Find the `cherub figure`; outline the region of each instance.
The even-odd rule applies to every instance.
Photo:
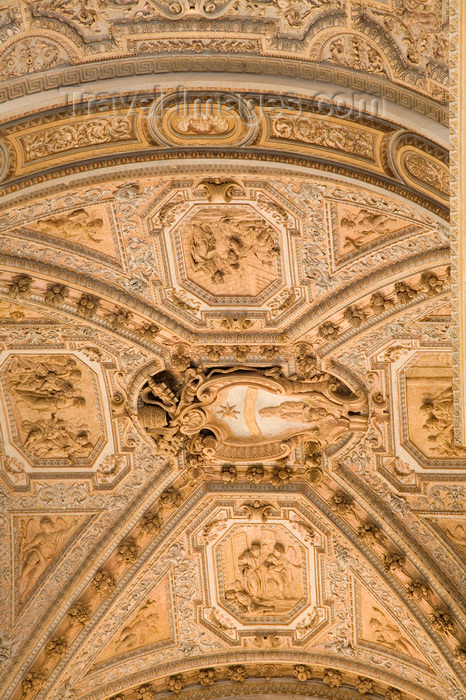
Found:
[[[103,218],[91,216],[85,209],[80,208],[71,212],[65,213],[59,216],[44,219],[36,223],[37,228],[45,233],[70,239],[79,241],[89,239],[92,241],[100,243],[103,239],[102,233],[104,226]]]
[[[352,216],[348,215],[340,219],[340,223],[341,231],[345,234],[345,238],[343,246],[344,251],[358,250],[366,243],[386,233],[390,232],[393,226],[393,220],[390,216],[378,212],[374,212],[361,208],[358,213]]]

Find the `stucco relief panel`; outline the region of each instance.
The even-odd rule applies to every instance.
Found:
[[[217,329],[244,330],[258,324],[282,322],[283,318],[301,307],[306,297],[306,289],[300,286],[299,257],[299,245],[305,215],[272,188],[262,182],[227,179],[202,178],[197,182],[173,182],[140,216],[148,237],[152,236],[162,283],[156,292],[160,297],[162,304],[189,320]],[[231,319],[225,318],[225,314],[231,314],[232,306],[236,317],[246,313],[245,326],[229,326]]]
[[[37,513],[15,514],[11,515],[11,527],[13,535],[12,570],[12,588],[13,610],[15,617],[29,601],[37,589],[45,579],[57,562],[89,521],[89,514],[75,513],[47,513],[43,512]]]
[[[128,283],[126,277],[132,275],[133,261],[137,256],[140,270],[142,256],[134,224],[127,220],[132,214],[124,197],[125,187],[88,187],[34,201],[20,207],[6,209],[0,218],[0,249],[2,253],[25,257],[54,265],[64,271],[65,282],[70,270],[90,275],[96,279],[122,286]],[[126,231],[132,223],[131,234]]]
[[[389,653],[406,658],[419,664],[425,664],[425,657],[407,631],[397,622],[395,617],[387,610],[383,604],[362,585],[356,584],[357,619],[356,632],[359,644],[374,649],[385,650]]]
[[[455,444],[453,428],[453,399],[451,354],[447,352],[424,352],[416,355],[405,365],[399,376],[400,386],[400,410],[402,418],[402,431],[401,436],[404,447],[422,464],[426,466],[459,467],[466,456],[466,450]]]
[[[85,207],[78,207],[51,213],[44,217],[30,223],[27,228],[37,232],[43,236],[51,237],[69,243],[92,249],[114,260],[119,257],[119,246],[115,223],[114,214],[108,207],[106,203]]]
[[[322,601],[324,585],[323,561],[319,558],[323,551],[324,542],[323,535],[314,529],[299,512],[300,505],[282,512],[283,503],[276,505],[269,501],[238,500],[233,508],[229,498],[229,503],[214,502],[196,529],[193,542],[202,554],[201,561],[206,596],[197,613],[204,627],[230,645],[257,648],[295,644],[305,644],[328,624],[329,613]]]
[[[11,357],[3,367],[2,382],[5,402],[8,410],[12,440],[15,445],[33,465],[45,467],[65,465],[86,466],[93,463],[103,446],[106,436],[101,407],[101,399],[95,375],[80,361],[70,356],[48,355],[20,355]]]
[[[372,205],[360,206],[342,201],[327,199],[327,219],[332,246],[333,259],[336,267],[347,264],[357,258],[362,257],[368,252],[388,245],[394,241],[417,235],[426,230],[426,225],[414,218],[403,217],[386,209],[380,209]]]
[[[245,624],[287,622],[298,614],[310,601],[310,594],[308,576],[308,557],[305,549],[286,528],[280,525],[241,525],[233,527],[217,545],[214,551],[216,569],[218,598],[224,608]]]
[[[93,361],[83,355],[57,351],[35,354],[25,351],[3,356],[0,372],[0,380],[3,416],[2,427],[5,450],[1,457],[2,470],[9,484],[21,489],[29,486],[30,478],[38,478],[53,474],[54,478],[79,473],[81,477],[92,477],[96,486],[108,487],[117,474],[122,476],[128,463],[126,456],[119,453],[118,442],[111,419],[103,369],[98,361]]]
[[[168,574],[150,590],[142,603],[137,606],[121,624],[97,657],[93,665],[96,670],[110,661],[117,662],[119,657],[141,653],[149,649],[153,651],[175,643],[175,631],[171,576]]]
[[[202,289],[213,297],[232,297],[245,296],[255,298],[267,291],[271,292],[275,283],[279,281],[280,273],[280,232],[273,226],[250,205],[234,205],[230,204],[195,208],[177,228],[176,233],[181,252],[180,268],[181,278]]]

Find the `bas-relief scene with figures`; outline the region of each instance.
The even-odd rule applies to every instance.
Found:
[[[17,443],[33,463],[49,465],[59,464],[60,460],[70,464],[87,464],[102,441],[103,425],[99,426],[100,400],[98,388],[90,370],[78,360],[71,356],[45,355],[20,355],[14,357],[4,366],[2,376],[5,400],[11,411],[13,419],[11,428]]]
[[[220,582],[221,595],[224,605],[245,621],[260,620],[264,622],[287,618],[302,600],[306,589],[305,556],[298,542],[292,539],[285,529],[274,530],[269,527],[243,526],[235,531],[217,547],[217,555],[223,576]]]
[[[454,416],[452,378],[453,374],[452,367],[451,355],[447,353],[425,353],[417,358],[403,371],[405,392],[404,398],[408,430],[408,437],[413,445],[418,448],[426,459],[458,460],[465,457],[466,453],[462,447],[455,443],[454,428]]]
[[[462,249],[461,213],[462,45],[458,32],[466,20],[458,0],[297,0],[37,0],[4,0],[0,14],[0,700],[213,700],[318,698],[332,700],[466,700],[466,447],[464,443]]]
[[[254,297],[271,283],[277,277],[277,260],[279,252],[279,243],[278,232],[265,220],[259,217],[253,208],[230,206],[202,208],[197,210],[189,221],[180,227],[180,238],[187,270],[187,278],[207,291],[220,296],[237,296],[242,295]]]
[[[36,585],[54,563],[57,557],[64,551],[66,546],[83,524],[86,516],[80,515],[68,515],[63,513],[59,515],[37,515],[15,516],[13,521],[16,533],[17,550],[14,554],[16,579],[15,584],[15,593],[16,603],[19,610],[33,592]]]

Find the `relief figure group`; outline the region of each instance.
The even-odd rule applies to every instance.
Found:
[[[18,415],[20,438],[22,446],[34,459],[65,459],[72,464],[78,459],[87,457],[94,449],[93,432],[88,419],[88,404],[83,387],[83,371],[79,368],[77,360],[71,357],[50,355],[33,359],[23,356],[14,358],[9,366],[6,378],[11,400]]]
[[[261,219],[242,219],[230,217],[223,217],[217,221],[207,222],[197,222],[191,225],[190,230],[188,264],[192,271],[205,273],[214,284],[222,284],[228,276],[235,272],[244,271],[246,262],[257,268],[270,268],[273,264],[274,260],[278,253],[278,249],[275,239],[275,232],[271,226]]]
[[[269,614],[276,612],[286,612],[294,605],[299,596],[294,582],[297,571],[301,569],[301,563],[298,554],[293,546],[286,547],[283,543],[277,540],[273,545],[255,539],[239,556],[237,562],[238,579],[233,582],[225,592],[225,598],[233,604],[240,612]]]

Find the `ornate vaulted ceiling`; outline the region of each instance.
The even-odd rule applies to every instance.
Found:
[[[449,100],[453,97],[453,173],[458,174],[458,96],[449,90],[448,19],[453,18],[452,46],[458,60],[457,7],[441,0],[5,0],[0,10],[0,194],[0,430],[0,697],[4,700],[96,700],[337,698],[341,700],[466,700],[466,449],[461,442],[462,418],[459,343],[462,315],[456,274],[458,201],[450,229]]]

